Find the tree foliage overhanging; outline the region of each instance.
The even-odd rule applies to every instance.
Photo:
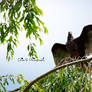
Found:
[[[43,12],[36,4],[36,0],[2,0],[0,3],[0,44],[4,44],[3,45],[7,44],[7,51],[6,58],[9,62],[11,58],[12,59],[13,59],[14,53],[14,48],[17,47],[17,46],[19,42],[18,38],[20,31],[26,31],[26,38],[30,40],[30,42],[32,42],[32,37],[36,38],[35,39],[35,40],[39,40],[40,44],[44,43],[43,42],[40,35],[41,32],[46,33],[48,33],[48,31],[43,21],[42,22],[40,16],[44,15],[43,14]],[[24,77],[21,75],[21,79],[19,74],[18,76],[11,75],[0,75],[0,92],[4,91],[4,92],[8,91],[6,89],[6,85],[9,85],[9,82],[7,81],[11,80],[13,84],[14,83],[15,83],[14,79],[16,79],[16,77],[17,76],[18,79],[19,77],[19,80],[17,82],[20,83],[24,81],[25,84],[28,82],[22,78]],[[35,43],[30,43],[29,44],[27,47],[28,52],[29,50],[29,56],[31,57],[35,56],[34,57],[38,59],[38,57],[35,49],[36,45]]]
[[[19,31],[21,30],[25,30],[26,32],[26,38],[30,39],[31,42],[32,42],[31,36],[33,37],[34,35],[35,40],[39,40],[41,45],[43,42],[40,36],[40,32],[48,33],[48,31],[44,24],[45,23],[41,21],[40,16],[44,15],[43,14],[42,10],[38,7],[37,8],[36,1],[34,0],[2,0],[2,2],[0,2],[0,15],[4,16],[2,17],[4,18],[0,20],[2,20],[0,24],[0,44],[2,44],[6,43],[7,45],[7,52],[6,59],[10,60],[11,58],[13,59],[14,52],[14,48],[17,47],[18,42],[19,43],[18,39]],[[29,56],[36,56],[34,57],[38,58],[37,55],[35,48],[35,43],[31,43],[30,43],[27,48],[29,52]]]

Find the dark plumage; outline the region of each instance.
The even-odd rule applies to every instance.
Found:
[[[63,59],[67,57],[76,58],[80,57],[81,58],[85,56],[87,56],[91,54],[92,54],[92,25],[88,25],[84,27],[82,32],[80,36],[78,38],[74,39],[71,32],[68,33],[67,41],[66,44],[55,43],[52,48],[52,52],[54,59],[55,64],[58,65],[61,59]]]

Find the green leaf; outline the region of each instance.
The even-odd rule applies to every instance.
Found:
[[[2,83],[0,82],[1,87],[3,88],[4,92],[6,92],[6,89]]]
[[[16,75],[17,81],[20,85],[21,84],[23,80],[23,76],[21,74],[17,76]]]
[[[4,12],[3,17],[6,22],[6,13],[5,14]]]
[[[9,42],[13,41],[12,40],[12,36],[10,36]]]
[[[44,44],[43,43],[43,40],[40,38],[39,37],[40,45]]]
[[[28,44],[27,49],[29,52],[29,46]]]
[[[38,40],[36,39],[41,37],[40,36],[38,33],[34,33],[35,39]]]
[[[33,11],[34,9],[35,14],[40,16],[41,15],[42,16],[43,15],[43,11],[41,9],[34,5]]]
[[[5,78],[4,81],[4,85],[7,85],[5,84],[9,85],[8,80],[7,82],[7,78]]]
[[[36,3],[35,1],[37,0],[31,0],[31,1],[34,6]]]
[[[22,0],[18,0],[15,5],[14,8],[17,13],[20,9],[22,5]]]
[[[15,83],[15,81],[13,77],[9,79],[11,80],[14,85]]]
[[[44,33],[47,33],[48,35],[48,29],[44,26],[43,25],[44,29]]]
[[[23,15],[19,21],[20,22],[22,22],[24,18],[24,17]]]

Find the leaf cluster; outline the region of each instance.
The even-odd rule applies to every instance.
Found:
[[[14,52],[14,48],[17,47],[18,42],[18,38],[19,32],[22,28],[23,29],[26,31],[26,38],[30,39],[31,41],[34,35],[35,40],[39,40],[41,45],[43,42],[40,35],[40,32],[48,33],[48,31],[44,24],[45,23],[41,21],[40,16],[44,15],[43,14],[42,10],[36,5],[36,1],[34,0],[2,0],[0,3],[0,14],[3,15],[3,19],[1,20],[3,20],[0,24],[0,44],[8,43],[7,44],[7,54],[6,59],[10,60],[11,58],[13,59]],[[33,50],[34,53],[36,53],[35,51],[37,50]],[[34,55],[32,54],[28,55],[30,56]],[[37,57],[36,54],[35,56]]]
[[[11,75],[4,75],[0,76],[0,92],[5,92],[9,91],[5,88],[10,85],[10,81],[12,84],[16,84],[16,83],[20,84],[24,83],[25,85],[25,81],[28,82],[25,80],[24,80],[23,76],[21,74],[17,75],[14,75],[16,76],[9,74]]]

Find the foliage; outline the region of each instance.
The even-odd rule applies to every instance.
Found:
[[[35,49],[36,45],[34,43],[30,43],[27,48],[29,52],[29,56],[33,56],[31,57],[35,56],[38,60],[38,57]]]
[[[26,38],[30,39],[32,43],[32,38],[36,39],[34,40],[39,40],[41,45],[43,43],[40,35],[40,32],[48,33],[48,31],[44,24],[45,23],[41,21],[40,16],[44,15],[43,14],[42,10],[38,7],[37,8],[36,1],[34,0],[2,0],[2,2],[0,2],[0,15],[3,15],[3,18],[1,23],[0,24],[0,44],[8,43],[7,44],[7,54],[6,59],[8,59],[8,62],[11,58],[13,59],[14,52],[14,48],[17,47],[18,42],[19,44],[18,38],[20,31],[21,30],[25,30],[26,32]],[[33,55],[37,58],[38,58],[35,49],[31,49],[36,47],[33,46],[35,45],[31,45],[32,48],[27,49],[29,50],[29,56],[33,56]],[[29,48],[29,45],[28,46]]]
[[[23,76],[20,74],[18,75],[13,76],[15,75],[4,75],[0,76],[0,92],[7,92],[7,91],[6,87],[9,86],[10,82],[10,81],[14,84],[19,83],[17,84],[21,84],[24,83],[25,85],[25,81],[26,82],[28,81],[24,80]]]
[[[43,14],[42,10],[36,5],[36,1],[34,0],[2,0],[0,3],[0,18],[1,16],[0,23],[0,44],[7,44],[7,53],[6,58],[9,62],[11,58],[12,59],[13,59],[14,53],[14,48],[17,47],[17,46],[19,42],[18,38],[20,31],[21,31],[25,30],[26,32],[26,38],[30,40],[31,44],[29,43],[28,47],[27,45],[27,50],[29,51],[29,55],[30,57],[34,57],[38,59],[38,57],[35,49],[36,45],[37,44],[33,43],[34,40],[38,40],[40,43],[40,45],[44,42],[42,41],[40,33],[42,32],[44,33],[48,33],[48,31],[44,24],[45,23],[41,21],[40,16],[44,15]],[[25,85],[24,86],[28,84],[28,81],[24,80],[22,75],[15,75],[17,76],[11,75],[5,75],[7,76],[2,75],[1,77],[0,75],[0,92],[4,92],[8,91],[6,89],[6,85],[9,85],[10,80],[14,85],[15,83],[15,78],[20,85],[23,81]],[[23,89],[23,88],[24,87],[20,88]],[[35,39],[32,39],[33,38]]]
[[[92,74],[91,73],[87,73],[81,72],[83,71],[79,68],[75,68],[75,66],[70,66],[64,69],[59,70],[49,75],[42,79],[38,82],[37,82],[30,88],[29,92],[92,92],[92,77],[91,79]]]

